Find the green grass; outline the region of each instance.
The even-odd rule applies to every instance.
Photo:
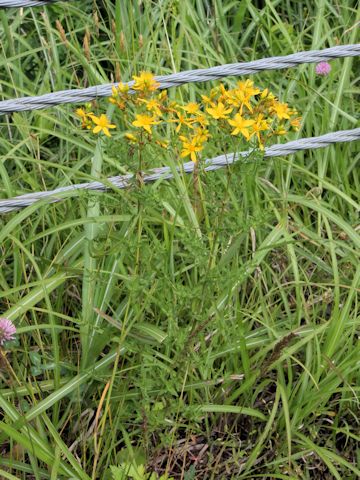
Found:
[[[34,206],[0,217],[0,314],[15,321],[19,336],[0,356],[0,479],[122,479],[119,467],[147,465],[147,472],[166,473],[176,479],[278,478],[297,479],[355,479],[360,477],[359,339],[360,315],[359,146],[354,142],[269,160],[253,159],[226,170],[207,174],[203,187],[205,218],[200,221],[194,210],[190,177],[149,185],[140,192],[114,189],[106,194],[82,192],[57,204]],[[160,74],[358,42],[359,2],[270,1],[262,2],[175,0],[132,2],[97,2],[67,2],[44,8],[0,11],[1,95],[5,99],[128,79],[143,68]],[[128,172],[130,167],[121,134],[114,134],[113,142],[97,142],[76,127],[73,104],[36,111],[0,117],[0,190],[3,198]],[[268,88],[304,115],[300,138],[359,126],[359,59],[334,59],[329,77],[317,78],[313,64],[251,76],[259,86]],[[168,92],[175,98],[194,99],[209,86],[199,83]],[[176,158],[151,158],[152,165],[176,165]],[[104,111],[108,103],[101,99],[93,108]]]

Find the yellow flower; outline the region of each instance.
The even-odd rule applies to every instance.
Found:
[[[154,91],[160,87],[160,83],[156,81],[154,76],[152,73],[142,71],[139,76],[133,76],[134,81],[134,85],[131,87],[135,90],[146,93]]]
[[[237,82],[238,87],[228,92],[227,102],[232,105],[236,106],[240,108],[240,114],[242,114],[242,110],[244,105],[245,105],[251,113],[253,110],[250,101],[251,97],[260,93],[260,89],[253,87],[253,83],[251,80],[247,80],[244,82]]]
[[[252,107],[250,103],[251,96],[246,94],[246,92],[239,89],[234,89],[229,92],[229,94],[227,102],[232,105],[240,108],[240,113],[242,113],[243,105],[245,105],[251,113],[253,111]]]
[[[204,95],[201,95],[204,105],[209,104],[213,106],[214,105],[213,100],[212,98]]]
[[[144,99],[139,99],[139,101],[146,104],[146,109],[155,113],[156,115],[161,116],[162,114],[161,110],[160,109],[161,105],[157,100],[153,99],[148,100]]]
[[[167,98],[167,90],[162,90],[158,96],[158,100],[161,102],[165,101]]]
[[[128,84],[125,84],[121,82],[119,82],[117,86],[117,91],[121,94],[123,95],[128,93],[130,88]]]
[[[290,117],[289,112],[289,108],[287,103],[282,103],[275,101],[274,101],[272,105],[272,111],[275,113],[279,120],[284,119],[289,119]]]
[[[208,130],[200,127],[196,129],[193,138],[195,141],[196,142],[200,144],[204,143],[208,140],[211,135],[210,135]]]
[[[77,116],[78,116],[82,119],[86,118],[88,114],[87,114],[85,110],[81,108],[77,108],[75,112]]]
[[[250,127],[256,122],[253,120],[247,120],[242,117],[238,112],[233,119],[229,119],[228,121],[231,126],[235,127],[235,128],[231,134],[236,135],[240,133],[248,140],[250,138],[249,127]]]
[[[203,127],[207,125],[209,125],[209,123],[205,115],[201,114],[202,115],[198,115],[195,120],[196,123],[200,124],[201,127]]]
[[[220,83],[219,90],[219,94],[220,94],[218,98],[218,102],[226,102],[229,96],[229,92],[222,83],[221,85]]]
[[[294,118],[290,120],[290,124],[296,132],[297,131],[298,131],[300,127],[301,119],[301,117],[298,117]]]
[[[199,114],[200,112],[199,110],[200,106],[199,104],[194,102],[191,102],[189,103],[183,107],[181,107],[183,110],[190,114]]]
[[[191,160],[195,163],[196,163],[197,159],[196,153],[201,151],[203,149],[203,145],[199,144],[199,139],[195,137],[188,139],[184,136],[180,136],[180,137],[181,142],[182,140],[183,146],[181,153],[181,157],[183,158],[189,155],[190,155]]]
[[[81,123],[81,128],[86,129],[91,129],[92,127],[91,121],[91,117],[93,114],[92,112],[88,112],[85,110],[81,108],[77,108],[75,112],[77,116],[81,118],[82,124]]]
[[[260,134],[261,131],[265,131],[269,129],[269,125],[267,121],[263,119],[263,115],[259,114],[254,124],[252,125],[251,130],[252,130],[250,136],[251,138],[253,135],[257,136],[259,143],[260,149],[263,149],[263,145],[262,140]]]
[[[260,93],[260,89],[252,87],[254,82],[248,79],[244,82],[241,81],[237,82],[238,88],[238,90],[243,91],[244,95],[250,97],[256,95]]]
[[[270,92],[268,88],[265,88],[261,93],[260,97],[261,99],[262,100],[271,101],[275,100],[276,97]]]
[[[117,105],[119,109],[124,110],[126,106],[126,101],[128,101],[129,97],[128,92],[129,90],[129,86],[121,82],[116,86],[112,86],[112,95],[109,99],[109,102],[115,105]]]
[[[150,134],[152,133],[151,128],[152,125],[155,125],[160,123],[158,120],[157,122],[155,117],[144,114],[136,114],[136,120],[131,123],[136,127],[141,128],[142,128],[148,132]]]
[[[193,121],[193,120],[188,118],[180,112],[178,111],[176,111],[177,119],[173,119],[169,120],[169,122],[174,123],[178,123],[178,124],[175,130],[176,130],[177,134],[180,130],[182,125],[192,128],[191,124]]]
[[[106,115],[101,113],[100,117],[96,117],[95,115],[91,115],[91,119],[96,126],[94,128],[92,132],[96,134],[102,132],[107,136],[109,137],[111,136],[109,130],[110,129],[116,128],[116,125],[110,124],[108,119]]]
[[[211,116],[216,119],[226,119],[233,109],[231,108],[226,109],[225,105],[221,102],[217,103],[219,104],[213,106],[213,108],[207,108],[206,110],[209,114]]]
[[[112,86],[112,96],[116,98],[120,95],[122,96],[126,96],[128,93],[130,88],[129,85],[125,84],[124,85],[121,81],[117,86]]]

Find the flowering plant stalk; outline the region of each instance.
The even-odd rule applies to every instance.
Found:
[[[301,119],[295,109],[291,109],[287,103],[281,103],[267,88],[263,89],[254,86],[254,82],[250,80],[238,81],[236,88],[226,88],[223,84],[211,89],[208,95],[201,95],[201,101],[182,104],[169,100],[166,89],[159,92],[160,85],[150,72],[141,72],[140,76],[134,76],[134,83],[132,89],[135,93],[131,94],[129,85],[120,83],[112,88],[112,95],[109,99],[110,103],[114,104],[122,114],[126,129],[125,138],[131,146],[141,143],[157,145],[167,150],[170,144],[179,148],[181,158],[190,157],[194,163],[199,162],[210,139],[217,133],[234,136],[256,148],[262,149],[273,138],[299,129]],[[116,128],[104,114],[97,116],[90,110],[90,104],[75,111],[82,121],[81,128],[91,130],[95,134],[103,133],[110,138],[110,129]],[[167,135],[169,125],[172,127],[171,138]]]
[[[129,146],[130,158],[137,149],[139,161],[137,178],[141,178],[141,169],[152,166],[147,160],[151,155],[145,156],[145,151],[160,149],[173,152],[179,160],[189,158],[195,163],[194,174],[194,186],[195,204],[198,203],[201,187],[199,183],[199,174],[202,159],[207,157],[207,152],[214,144],[224,152],[231,146],[237,150],[251,148],[260,151],[273,139],[299,129],[301,120],[296,110],[281,102],[267,88],[259,89],[252,80],[238,81],[235,87],[227,87],[223,84],[213,88],[197,102],[180,103],[169,99],[166,90],[160,91],[160,85],[150,72],[142,72],[137,76],[133,76],[134,82],[131,88],[121,82],[112,88],[112,96],[108,99],[120,111],[123,134]],[[94,133],[111,137],[110,130],[116,128],[104,114],[97,116],[90,110],[92,106],[88,105],[75,111],[81,120],[81,127]]]

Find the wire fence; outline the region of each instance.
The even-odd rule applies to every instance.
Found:
[[[348,45],[338,46],[316,51],[305,51],[283,56],[271,57],[252,61],[221,65],[205,69],[191,70],[163,76],[155,76],[156,80],[160,83],[160,89],[166,89],[172,87],[176,87],[189,83],[197,83],[220,79],[224,77],[246,75],[258,73],[262,71],[288,68],[297,66],[306,63],[317,63],[323,61],[328,61],[343,57],[360,56],[360,44],[350,44]],[[48,108],[61,104],[74,103],[85,103],[100,97],[109,97],[112,93],[112,87],[118,84],[104,84],[83,89],[63,90],[39,96],[22,97],[17,99],[5,100],[0,102],[0,114]],[[127,82],[130,87],[133,85],[133,81]]]
[[[44,5],[58,2],[60,0],[0,0],[0,8],[21,7],[27,7],[44,6]]]
[[[164,75],[155,77],[160,84],[160,89],[165,89],[189,83],[196,83],[219,79],[230,76],[236,76],[253,74],[268,70],[291,68],[306,63],[314,63],[333,60],[337,58],[356,56],[360,55],[360,44],[352,44],[333,47],[321,50],[298,52],[290,55],[273,57],[246,62],[222,65],[205,69],[191,70],[168,75]],[[89,182],[62,187],[49,191],[35,192],[0,201],[0,214],[22,209],[35,203],[52,203],[60,201],[64,196],[73,195],[78,195],[80,191],[104,191],[127,188],[133,183],[135,176],[130,174],[119,176],[111,177],[102,181]],[[8,114],[14,112],[42,109],[69,103],[85,103],[100,97],[110,97],[114,84],[104,84],[83,89],[63,90],[39,96],[32,96],[0,101],[0,114]],[[360,139],[360,127],[352,130],[339,131],[326,134],[318,137],[306,138],[282,144],[277,144],[265,149],[264,157],[273,157],[292,154],[302,150],[323,148],[338,142],[350,142]],[[204,161],[204,170],[210,171],[222,168],[250,155],[251,151],[223,155]],[[57,2],[57,0],[0,0],[0,8],[41,6]],[[172,179],[174,174],[169,167],[161,167],[143,173],[143,183],[153,182],[160,179]],[[194,169],[194,165],[191,161],[175,168],[178,172],[191,173]],[[134,81],[129,81],[127,85],[132,86]]]
[[[116,176],[108,178],[102,182],[98,181],[84,183],[63,187],[50,191],[31,193],[23,195],[7,200],[0,200],[0,213],[6,213],[24,208],[33,204],[44,200],[48,203],[58,202],[64,199],[59,196],[62,194],[71,194],[76,195],[81,191],[106,191],[112,189],[123,189],[132,185],[136,175],[130,174],[128,175]],[[287,155],[296,153],[302,150],[323,148],[336,143],[343,142],[350,142],[354,140],[360,140],[360,128],[341,131],[326,134],[321,136],[301,139],[283,144],[277,144],[264,149],[264,155],[266,158]],[[251,155],[253,151],[244,151],[246,152],[232,153],[205,160],[204,165],[204,171],[211,171],[226,167],[238,161]],[[160,179],[167,180],[173,178],[174,174],[169,167],[154,168],[148,172],[143,174],[142,179],[144,183],[154,182]],[[178,173],[183,172],[187,174],[194,172],[194,162],[188,162],[176,168]]]

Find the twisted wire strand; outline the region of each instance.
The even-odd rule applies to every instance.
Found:
[[[0,8],[21,7],[26,7],[43,6],[47,4],[49,4],[57,2],[59,0],[0,0]]]
[[[117,176],[110,177],[103,182],[96,181],[78,184],[58,188],[50,191],[30,193],[18,196],[10,199],[0,200],[0,214],[24,208],[45,199],[48,203],[58,202],[64,199],[58,196],[63,193],[71,192],[76,195],[78,191],[84,190],[108,192],[112,187],[123,189],[130,186],[135,177],[132,173],[127,175]],[[305,138],[293,141],[283,144],[276,144],[264,149],[264,155],[266,158],[293,154],[303,150],[323,148],[336,143],[343,142],[350,142],[356,140],[360,140],[360,128],[333,132],[317,137]],[[250,150],[242,152],[222,155],[209,159],[205,160],[205,171],[213,171],[228,166],[242,158],[248,157],[253,151]],[[169,167],[154,168],[142,176],[144,183],[149,183],[161,179],[172,179],[174,176]],[[194,162],[188,162],[176,168],[178,172],[191,173],[194,169]]]
[[[218,79],[229,76],[235,76],[252,74],[267,70],[281,69],[294,67],[304,63],[314,63],[331,60],[342,57],[360,56],[360,43],[347,45],[337,46],[321,50],[307,51],[299,52],[285,56],[272,57],[246,62],[221,65],[205,69],[190,70],[169,75],[155,76],[156,80],[160,83],[160,89],[165,89],[182,85],[187,83],[202,82]],[[23,97],[16,99],[6,100],[0,102],[0,114],[22,111],[41,109],[67,103],[85,103],[100,97],[109,97],[112,93],[112,87],[118,84],[104,84],[82,89],[64,90],[37,96]],[[126,83],[131,87],[135,82],[131,81]]]

